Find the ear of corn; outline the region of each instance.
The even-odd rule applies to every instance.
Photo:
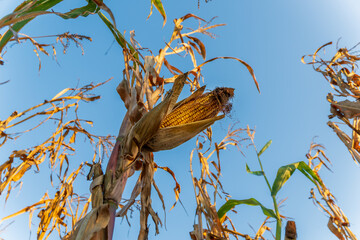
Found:
[[[124,139],[125,149],[128,149],[125,153],[128,158],[131,159],[135,158],[138,151],[144,144],[156,134],[162,121],[167,114],[175,105],[178,98],[186,81],[187,73],[180,75],[176,78],[172,88],[168,93],[164,100],[159,104],[141,117],[141,118],[131,129]],[[117,199],[116,196],[112,196],[114,200]]]
[[[179,106],[184,104],[196,98],[200,97],[203,93],[206,87],[206,85],[203,86],[198,89],[192,94],[187,98],[184,99],[175,104],[174,108],[172,109],[178,108]]]
[[[170,127],[185,124],[202,120],[214,117],[221,111],[228,111],[229,106],[228,101],[233,95],[234,89],[230,88],[216,88],[214,91],[197,96],[193,97],[193,95],[186,99],[180,104],[173,109],[164,119],[161,124],[160,128]]]
[[[234,95],[234,89],[230,88],[216,88],[214,91],[202,94],[204,89],[203,87],[189,97],[176,104],[172,110],[166,116],[161,123],[160,127],[155,135],[144,145],[142,149],[152,152],[171,149],[176,147],[189,140],[205,129],[210,126],[216,121],[222,119],[224,115],[217,116],[220,111],[227,112],[230,110],[231,106],[228,102],[230,98]]]

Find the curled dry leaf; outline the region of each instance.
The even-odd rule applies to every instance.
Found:
[[[358,152],[354,147],[353,149],[352,139],[344,132],[334,123],[329,121],[328,124],[328,126],[332,128],[339,138],[345,145],[348,149],[354,160],[355,161],[358,163],[360,163],[360,152]]]
[[[342,230],[338,228],[336,223],[335,222],[332,218],[329,218],[328,224],[327,225],[329,229],[337,238],[341,240],[345,240],[344,236],[343,235]]]
[[[205,45],[197,38],[190,36],[186,36],[190,39],[200,47],[198,48],[191,43],[193,42],[190,42],[190,43],[203,58],[204,61],[206,58],[206,52]]]
[[[255,84],[257,89],[259,92],[260,94],[260,90],[259,85],[255,76],[254,70],[252,68],[249,64],[242,60],[238,58],[232,57],[216,57],[211,59],[210,59],[201,64],[192,70],[193,71],[197,71],[206,64],[215,60],[220,59],[230,59],[235,60],[239,62],[245,66],[253,78]]]
[[[226,198],[228,195],[223,189],[220,177],[221,175],[221,161],[219,151],[227,149],[225,148],[231,145],[238,146],[241,141],[247,141],[247,138],[243,138],[239,135],[245,130],[239,128],[237,129],[229,128],[228,133],[221,142],[217,143],[212,142],[211,130],[206,131],[206,133],[199,136],[197,140],[197,147],[192,152],[190,158],[190,169],[194,187],[197,206],[195,214],[197,222],[194,226],[194,230],[190,232],[191,239],[229,239],[230,234],[236,237],[240,236],[246,239],[253,239],[248,235],[237,232],[229,217],[223,219],[219,219],[218,214],[216,210],[217,196]],[[196,177],[193,168],[193,155],[196,150],[201,167],[198,177]],[[209,158],[216,153],[218,162],[215,164]],[[228,228],[227,224],[231,224],[232,229]],[[267,229],[263,223],[263,229]],[[202,222],[204,218],[207,222]],[[204,138],[203,142],[199,141]],[[213,165],[209,165],[210,161]],[[210,145],[207,147],[204,145]]]
[[[20,181],[26,172],[34,166],[39,170],[39,165],[49,158],[51,167],[55,167],[59,161],[59,175],[66,174],[68,169],[69,157],[75,150],[72,145],[75,141],[75,136],[79,133],[88,139],[95,145],[99,143],[105,149],[111,145],[110,138],[93,135],[83,128],[82,123],[84,122],[91,125],[92,122],[76,118],[70,120],[66,118],[68,112],[72,109],[77,117],[78,104],[82,101],[94,101],[100,98],[89,93],[94,89],[109,81],[109,80],[96,85],[90,84],[78,89],[66,89],[61,91],[53,98],[21,112],[15,112],[5,120],[0,122],[0,138],[3,138],[2,146],[9,140],[15,140],[15,137],[20,137],[24,134],[32,131],[52,119],[57,123],[56,128],[52,134],[42,143],[27,149],[19,150],[14,150],[7,161],[0,166],[0,176],[2,180],[0,183],[0,194],[8,187],[7,199],[10,193],[12,183]],[[24,132],[18,133],[8,133],[11,129],[31,119],[37,119],[39,123]],[[16,161],[19,158],[20,162]],[[65,162],[67,165],[65,169]]]
[[[338,50],[330,60],[325,59],[319,55],[320,50],[332,44],[330,41],[329,43],[325,44],[315,51],[315,53],[311,55],[311,61],[306,63],[313,65],[315,71],[319,72],[324,76],[336,93],[336,96],[329,92],[327,98],[331,105],[329,118],[338,117],[352,132],[351,136],[349,136],[338,125],[332,122],[328,122],[328,124],[335,132],[341,141],[345,144],[356,163],[360,162],[360,155],[359,136],[360,130],[359,126],[360,108],[359,102],[360,98],[360,78],[356,71],[357,71],[360,57],[355,50],[354,52],[355,47],[349,50],[345,48],[336,49]],[[301,59],[305,63],[305,56]],[[335,100],[334,97],[340,98]]]

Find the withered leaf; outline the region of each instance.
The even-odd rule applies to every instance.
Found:
[[[360,102],[354,102],[347,100],[343,100],[345,101],[333,102],[331,103],[332,107],[334,107],[340,111],[344,116],[344,117],[349,119],[360,116]]]
[[[198,43],[199,49],[200,47],[200,52],[199,52],[202,56],[205,61],[206,57],[206,52],[205,45],[197,38],[190,36],[186,36],[195,42],[197,45]]]

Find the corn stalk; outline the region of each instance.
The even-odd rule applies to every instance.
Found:
[[[203,26],[189,33],[181,33],[182,27],[181,23],[185,20],[191,18],[202,19],[190,14],[175,20],[175,27],[171,38],[164,49],[160,50],[158,56],[144,56],[138,51],[137,55],[133,54],[132,49],[125,48],[123,52],[125,65],[124,78],[117,88],[119,94],[125,105],[127,112],[124,118],[113,150],[105,174],[92,179],[102,185],[103,192],[98,194],[102,195],[103,201],[92,210],[87,220],[80,221],[68,238],[73,239],[80,238],[84,236],[91,236],[86,229],[95,229],[98,220],[90,218],[92,213],[103,220],[101,226],[107,226],[100,230],[92,233],[92,239],[112,239],[115,216],[125,216],[126,212],[134,202],[135,198],[140,195],[140,228],[138,239],[147,239],[148,230],[148,217],[151,216],[155,224],[157,234],[159,231],[158,227],[162,222],[151,206],[151,192],[152,186],[157,189],[153,176],[157,166],[154,162],[153,152],[171,149],[187,141],[210,126],[216,121],[222,119],[224,115],[217,116],[219,112],[228,112],[231,108],[228,102],[235,92],[230,88],[219,88],[204,94],[205,87],[199,87],[199,80],[201,67],[216,59],[211,59],[197,66],[193,46],[200,46],[204,50],[203,44],[190,35],[200,32],[204,33],[215,26]],[[165,56],[187,52],[191,57],[194,67],[191,71],[184,73],[169,63]],[[116,209],[122,199],[122,195],[128,178],[133,175],[135,171],[141,171],[138,181],[133,190],[131,200],[116,214]],[[179,96],[187,80],[192,89],[197,89],[194,93],[184,100],[177,102]],[[169,78],[159,77],[162,66],[166,67],[170,73],[179,73]],[[171,90],[164,96],[164,84],[173,83]],[[133,49],[137,49],[137,43],[132,34],[131,41]],[[185,37],[197,43],[192,45],[183,41]],[[171,47],[172,42],[178,38],[180,42],[177,46]],[[177,197],[181,188],[176,188],[175,193]],[[156,105],[156,103],[162,96],[162,101]],[[143,61],[138,60],[138,56]],[[158,195],[162,198],[158,190]],[[166,171],[171,172],[168,168]]]
[[[77,133],[82,133],[93,142],[93,137],[99,141],[95,144],[104,152],[106,144],[111,144],[110,137],[98,137],[87,132],[80,124],[81,120],[77,119],[66,122],[61,117],[54,135],[33,150],[23,150],[14,152],[9,161],[0,168],[0,172],[5,173],[7,181],[2,182],[1,191],[8,187],[8,196],[13,182],[19,181],[32,166],[37,166],[49,156],[54,167],[56,162],[60,160],[60,173],[64,172],[61,179],[61,188],[52,199],[47,193],[40,201],[19,211],[8,218],[27,212],[31,214],[36,210],[41,210],[38,234],[39,239],[47,238],[55,228],[61,236],[61,226],[65,226],[66,235],[62,239],[112,239],[116,216],[124,216],[139,195],[141,200],[139,239],[147,239],[148,229],[148,217],[152,216],[158,234],[161,221],[151,206],[151,191],[154,186],[162,200],[162,196],[153,178],[156,168],[161,168],[173,175],[175,181],[175,176],[171,170],[166,167],[159,167],[154,161],[154,152],[171,149],[184,143],[212,125],[216,121],[221,119],[232,109],[229,100],[234,96],[234,88],[218,88],[204,94],[205,86],[200,87],[201,69],[207,64],[218,59],[233,59],[244,65],[251,74],[258,89],[259,87],[252,69],[247,63],[240,59],[232,57],[218,57],[207,60],[205,45],[194,35],[199,33],[213,36],[208,30],[224,25],[220,24],[214,25],[192,14],[188,14],[174,21],[175,27],[170,39],[157,56],[143,56],[133,32],[130,33],[130,42],[117,30],[115,20],[111,11],[102,1],[89,0],[87,5],[72,10],[66,13],[48,11],[62,0],[23,1],[13,12],[0,20],[0,28],[8,26],[9,30],[0,36],[0,64],[4,63],[1,57],[4,53],[3,49],[9,41],[30,41],[35,47],[36,53],[41,52],[49,55],[46,49],[49,45],[38,43],[35,38],[18,33],[22,28],[34,18],[43,15],[54,14],[64,19],[69,19],[97,14],[113,34],[116,40],[123,50],[124,62],[123,80],[116,89],[127,110],[115,142],[105,173],[102,171],[100,158],[96,161],[97,151],[91,164],[86,162],[81,164],[78,169],[67,177],[67,169],[63,171],[63,163],[69,161],[66,151],[76,151],[70,145],[74,143]],[[32,116],[19,121],[19,124],[39,115],[49,115],[48,120],[56,113],[64,114],[71,106],[77,110],[77,103],[58,107],[54,102],[59,101],[64,102],[71,99],[76,100],[92,101],[99,98],[89,98],[82,94],[88,90],[86,87],[76,94],[60,98],[72,89],[65,89],[45,104],[51,105],[53,109],[42,112],[35,112]],[[90,199],[80,197],[73,192],[72,185],[82,168],[87,165],[92,167],[87,178],[92,180],[90,188],[92,194]],[[185,73],[170,63],[168,55],[190,55],[194,67]],[[140,175],[129,202],[125,206],[121,204],[123,192],[128,179],[136,171],[140,171]],[[10,135],[4,132],[14,125],[8,125],[13,119],[24,115],[16,112],[6,120],[2,122],[1,135],[4,139],[3,144],[9,139]],[[183,33],[183,22],[189,19],[195,19],[204,24],[197,29]],[[66,49],[68,45],[63,43],[62,39],[71,40],[78,44],[78,39],[91,39],[84,36],[65,34],[56,36]],[[187,98],[178,102],[178,98],[185,84],[189,84],[192,94]],[[160,1],[152,1],[152,6],[156,7],[166,22],[166,15]],[[62,220],[69,214],[72,218],[72,231],[68,232],[66,222]],[[14,168],[12,164],[14,158],[19,158],[25,162]],[[166,69],[171,77],[165,78],[161,77],[161,69]],[[202,57],[204,62],[197,65],[196,52]],[[165,84],[173,84],[171,90],[165,94]],[[176,181],[175,194],[179,195],[180,187]],[[30,111],[44,106],[41,104],[24,112]],[[71,208],[74,201],[78,203],[76,209]],[[111,21],[102,13],[107,11]],[[119,205],[123,206],[121,210],[116,212]],[[82,210],[78,205],[84,203]],[[57,53],[52,45],[54,55]],[[92,209],[88,212],[90,204]],[[95,87],[91,85],[91,90]]]

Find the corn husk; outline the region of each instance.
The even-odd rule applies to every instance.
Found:
[[[169,150],[174,148],[189,140],[210,126],[216,121],[224,118],[224,115],[220,115],[212,118],[177,126],[164,128],[160,128],[157,132],[146,144],[143,149],[154,152],[164,150]]]
[[[164,150],[169,150],[178,146],[196,136],[196,135],[210,126],[216,121],[222,119],[225,115],[217,116],[220,111],[226,112],[231,105],[228,102],[234,93],[234,89],[230,88],[218,88],[213,91],[203,94],[205,87],[202,87],[187,98],[174,105],[171,111],[163,120],[155,135],[149,140],[145,144],[142,149],[154,152]]]
[[[107,226],[110,219],[109,208],[109,204],[102,204],[102,205],[96,208],[92,209],[90,213],[86,215],[86,217],[81,220],[81,221],[77,223],[73,232],[69,235],[66,236],[69,236],[62,239],[64,240],[89,240],[93,238],[93,236],[99,232]]]
[[[130,158],[134,158],[138,152],[140,148],[154,136],[157,132],[163,119],[172,109],[175,105],[185,83],[187,77],[187,73],[179,76],[175,81],[172,89],[168,93],[163,101],[144,115],[132,128],[127,136],[125,140],[125,154]]]

